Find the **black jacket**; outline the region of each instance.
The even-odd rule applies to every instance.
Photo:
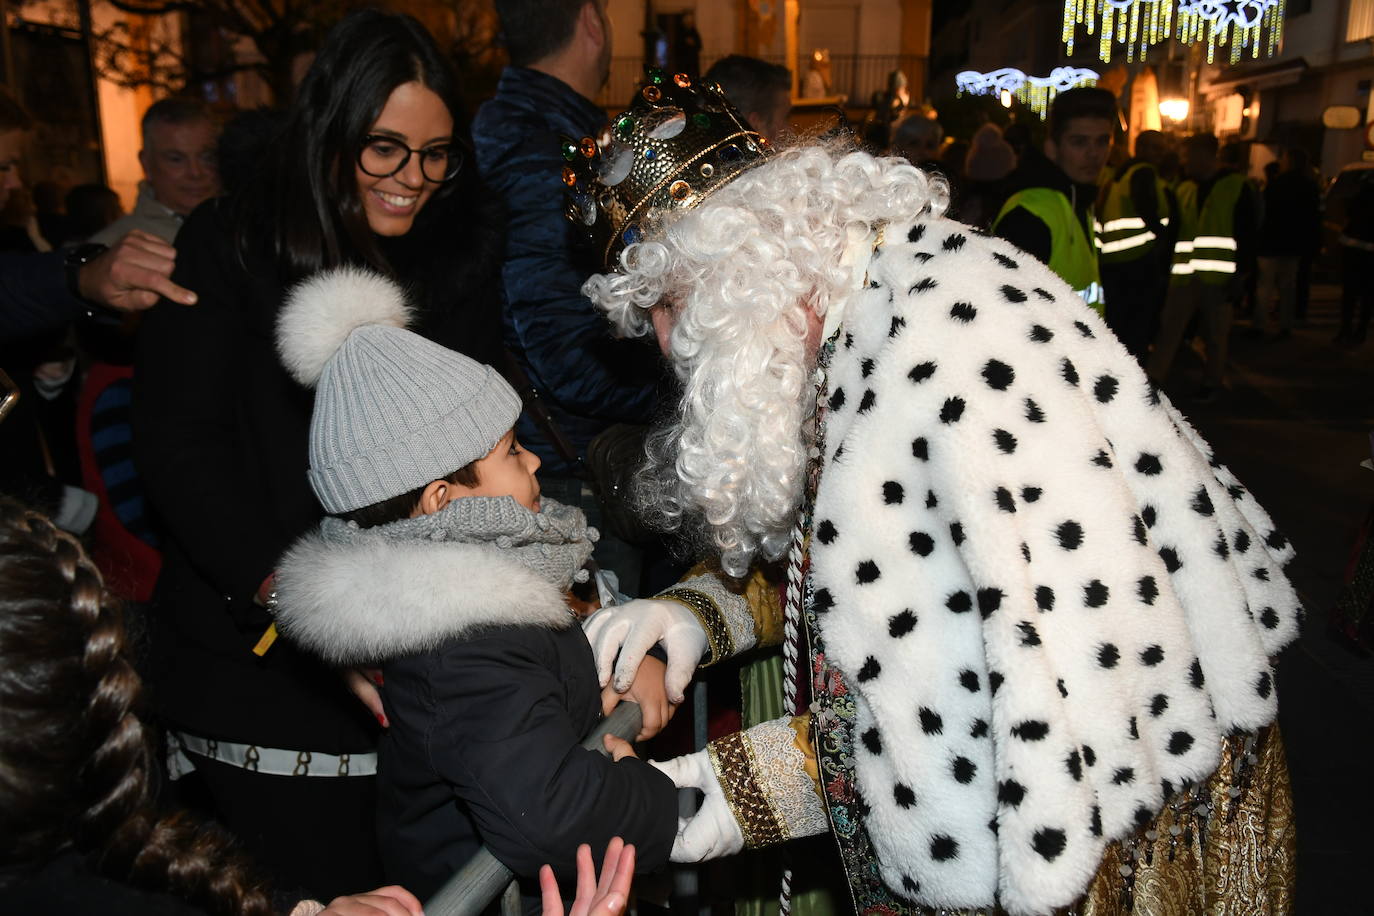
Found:
[[[1321,194],[1315,179],[1304,171],[1290,169],[1274,177],[1263,191],[1263,219],[1258,236],[1257,251],[1259,256],[1299,256],[1313,254],[1321,247]]]
[[[509,215],[503,273],[506,300],[505,323],[507,345],[531,381],[539,389],[559,431],[581,457],[592,437],[616,422],[648,422],[656,405],[656,385],[662,374],[656,351],[644,340],[614,340],[608,320],[579,291],[587,278],[602,269],[598,254],[579,239],[566,215],[559,137],[596,136],[605,124],[605,112],[555,77],[527,68],[509,67],[502,73],[495,97],[482,106],[472,126],[477,161],[484,180],[499,194]],[[518,430],[522,443],[541,457],[545,474],[567,476],[575,472],[527,414]]]
[[[152,890],[102,877],[88,858],[69,848],[34,870],[7,869],[0,877],[0,913],[30,916],[209,916],[209,912],[170,892]],[[275,912],[288,916],[304,898],[301,894],[278,888],[269,888],[270,902]]]
[[[272,621],[251,599],[290,542],[319,522],[322,513],[307,482],[307,439],[313,396],[289,377],[277,358],[273,334],[284,287],[266,251],[251,251],[239,261],[227,203],[215,200],[197,209],[179,232],[174,281],[199,293],[199,304],[189,307],[163,301],[147,314],[139,332],[134,411],[136,461],[151,505],[167,531],[164,566],[153,602],[154,681],[161,710],[173,724],[206,737],[290,749],[336,753],[369,751],[375,744],[376,724],[333,671],[281,641],[260,658],[250,651]],[[411,292],[420,313],[414,330],[442,344],[488,361],[499,348],[499,299],[489,232],[476,217],[434,237],[450,267],[450,282],[432,282]],[[396,271],[404,282],[414,275],[403,266]],[[422,262],[426,252],[417,249],[408,256]]]
[[[140,889],[128,884],[112,881],[97,874],[82,856],[70,850],[59,855],[33,873],[0,881],[0,912],[30,916],[208,916],[207,912],[173,895]]]
[[[557,588],[494,547],[427,540],[402,541],[367,536],[343,545],[313,533],[300,540],[283,559],[279,573],[279,624],[288,639],[337,663],[383,662],[382,693],[390,726],[381,744],[378,779],[378,832],[388,878],[426,899],[484,844],[519,877],[535,877],[541,864],[550,863],[562,880],[575,877],[575,850],[583,842],[600,851],[614,835],[636,845],[638,869],[650,872],[666,863],[676,831],[676,790],[664,773],[633,757],[616,763],[578,745],[600,718],[600,693],[591,648]]]
[[[63,252],[57,251],[43,253],[22,251],[0,252],[0,344],[7,344],[34,335],[52,331],[88,312],[89,306],[71,295],[67,287]]]

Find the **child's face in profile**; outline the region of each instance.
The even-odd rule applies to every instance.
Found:
[[[457,485],[460,496],[511,496],[524,507],[534,512],[540,510],[540,487],[535,475],[541,464],[539,457],[521,447],[512,429],[503,436],[489,453],[474,464],[478,482],[473,488]]]

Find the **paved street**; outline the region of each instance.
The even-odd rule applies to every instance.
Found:
[[[1374,340],[1355,353],[1330,345],[1337,328],[1339,290],[1333,286],[1315,286],[1307,323],[1286,340],[1268,341],[1255,336],[1240,322],[1232,338],[1231,390],[1213,404],[1197,404],[1189,398],[1199,385],[1200,361],[1189,351],[1181,355],[1166,390],[1294,542],[1298,557],[1288,571],[1304,598],[1309,614],[1302,638],[1284,653],[1279,667],[1280,715],[1292,774],[1298,834],[1298,914],[1328,916],[1374,913],[1374,893],[1369,889],[1374,841],[1374,796],[1369,779],[1374,770],[1374,659],[1358,657],[1326,637],[1326,623],[1358,525],[1374,501],[1374,473],[1358,466],[1370,453],[1370,433],[1374,428]]]

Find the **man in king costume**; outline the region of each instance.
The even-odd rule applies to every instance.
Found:
[[[1282,569],[1294,553],[1268,516],[1131,358],[1100,318],[1047,268],[1011,245],[941,217],[949,195],[943,181],[904,162],[814,142],[772,153],[711,87],[652,71],[639,100],[600,137],[569,145],[570,215],[599,233],[608,269],[584,288],[624,335],[655,333],[684,385],[677,415],[651,439],[642,493],[659,523],[693,534],[710,560],[662,595],[603,611],[588,624],[603,676],[625,685],[647,647],[661,641],[669,656],[669,696],[680,697],[693,669],[773,641],[802,675],[787,684],[789,715],[713,742],[706,750],[659,764],[678,784],[704,790],[701,811],[681,824],[673,857],[689,862],[832,830],[860,913],[987,912],[1105,914],[1286,913],[1292,904],[1293,830],[1271,660],[1297,634],[1302,609]]]

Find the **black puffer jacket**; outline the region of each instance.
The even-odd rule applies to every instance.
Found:
[[[179,233],[174,281],[199,293],[195,307],[163,302],[146,314],[139,332],[134,405],[134,456],[149,499],[167,533],[165,561],[153,601],[154,682],[159,708],[175,727],[209,738],[280,748],[340,754],[372,750],[377,726],[335,673],[281,642],[260,658],[250,651],[272,620],[251,598],[293,540],[318,523],[323,514],[307,482],[308,432],[314,395],[291,379],[279,361],[274,341],[275,324],[286,286],[263,243],[239,257],[229,201],[212,201],[195,210]],[[499,235],[482,200],[467,200],[454,219],[431,224],[427,232],[383,240],[383,250],[417,308],[413,331],[486,363],[500,360]]]
[[[582,842],[599,851],[614,835],[636,845],[639,871],[652,871],[666,864],[676,831],[676,789],[662,772],[635,757],[614,762],[579,745],[600,718],[600,694],[591,648],[556,588],[494,547],[429,540],[399,541],[367,536],[343,545],[314,533],[300,540],[283,559],[277,579],[281,604],[278,621],[287,638],[337,663],[382,661],[384,682],[381,691],[390,726],[381,744],[378,778],[378,833],[388,878],[426,899],[484,844],[519,877],[533,877],[548,862],[563,880],[575,877],[575,849]]]

